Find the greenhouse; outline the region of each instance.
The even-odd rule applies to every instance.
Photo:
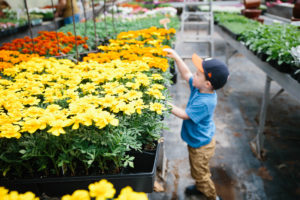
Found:
[[[300,0],[144,0],[20,0],[14,1],[0,0],[0,200],[216,200],[300,200],[300,162],[299,158],[300,118]]]

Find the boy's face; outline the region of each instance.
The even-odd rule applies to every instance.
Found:
[[[211,86],[210,82],[207,80],[206,79],[204,72],[201,72],[198,68],[197,70],[193,75],[193,81],[192,85],[197,88],[200,89],[206,88],[210,88]]]
[[[204,73],[202,72],[198,69],[197,70],[193,75],[193,86],[197,88],[201,88],[205,82],[206,80]]]

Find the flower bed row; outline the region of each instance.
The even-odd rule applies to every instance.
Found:
[[[127,18],[123,16],[119,18],[112,20],[111,15],[106,17],[105,22],[104,19],[99,23],[96,24],[96,34],[99,39],[98,44],[101,45],[105,45],[109,43],[109,39],[115,39],[118,34],[132,30],[139,30],[149,28],[153,26],[160,28],[164,28],[164,26],[158,22],[167,16],[161,15],[156,15],[148,17],[134,18],[130,15],[131,18]],[[89,35],[89,40],[87,40],[88,47],[94,48],[95,41],[94,34],[94,26],[93,21],[90,20],[85,23],[76,23],[76,31],[77,35],[83,36]],[[175,17],[170,17],[170,22],[168,25],[169,28],[175,28],[176,30],[179,28],[180,24],[178,17],[174,16]],[[74,34],[72,25],[68,25],[59,29],[59,31],[66,33],[70,32]],[[171,39],[174,40],[174,38]]]
[[[17,12],[12,10],[8,8],[3,9],[2,7],[1,11],[0,26],[0,36],[2,37],[6,36],[10,34],[14,34],[15,33],[23,30],[27,28],[28,25],[27,20],[23,19],[19,19],[17,16]]]
[[[61,28],[57,33],[44,31],[39,32],[38,36],[32,39],[27,37],[16,39],[9,43],[4,43],[0,48],[0,50],[18,51],[24,54],[37,54],[41,56],[51,57],[52,56],[62,56],[69,55],[75,57],[76,50],[75,46],[76,42],[78,46],[78,52],[84,53],[97,48],[95,47],[94,28],[94,24],[91,20],[85,23],[77,23],[76,26],[77,37],[75,38],[72,25],[68,25]],[[155,15],[149,18],[125,19],[127,20],[121,19],[113,20],[108,17],[105,22],[97,23],[97,28],[96,30],[98,39],[98,44],[103,45],[109,44],[109,39],[115,39],[118,34],[122,32],[126,32],[130,30],[136,30],[145,29],[154,26],[162,28],[164,26],[158,22],[166,16],[162,15]],[[169,28],[179,28],[179,21],[178,17],[170,17],[170,22],[168,25]],[[165,39],[164,43],[170,45],[175,38],[174,37]],[[89,34],[89,38],[85,36]],[[0,61],[1,63],[1,56]]]
[[[26,54],[31,53],[36,53],[42,56],[59,56],[63,54],[70,54],[75,53],[75,44],[77,43],[79,51],[83,51],[83,49],[90,50],[86,42],[89,38],[79,36],[75,37],[72,33],[68,32],[67,34],[60,32],[57,33],[53,31],[51,32],[45,31],[41,31],[38,36],[32,39],[27,36],[21,39],[16,39],[9,43],[4,43],[0,48],[0,50],[6,50],[19,51]]]
[[[109,46],[100,46],[103,52],[96,54],[96,59],[90,55],[85,58],[85,62],[74,63],[66,59],[62,59],[35,57],[28,61],[3,69],[0,81],[0,92],[2,97],[0,101],[0,166],[1,178],[70,176],[79,175],[117,173],[124,167],[133,165],[133,157],[127,153],[131,150],[138,150],[155,148],[155,142],[160,136],[160,132],[163,125],[161,121],[162,114],[167,113],[165,102],[168,97],[165,85],[169,84],[168,62],[163,51],[163,41],[174,34],[174,30],[151,28],[150,29],[120,33],[117,40],[111,40]],[[111,57],[107,59],[108,52],[112,54],[120,53],[120,57]],[[105,58],[105,61],[99,61],[98,58]]]
[[[120,193],[117,198],[114,198],[116,191],[112,183],[108,182],[108,181],[104,179],[97,182],[93,183],[89,185],[88,190],[81,189],[75,191],[71,194],[67,194],[63,196],[62,196],[61,200],[89,200],[92,198],[104,200],[108,199],[123,200],[146,200],[148,199],[146,194],[142,192],[137,192],[133,191],[131,187],[128,186],[122,189]],[[39,200],[39,197],[36,197],[36,195],[30,191],[23,194],[16,191],[10,191],[4,187],[0,187],[0,199],[9,200],[18,200],[16,199],[25,200]]]
[[[249,30],[253,30],[258,28],[258,27],[262,25],[262,24],[254,20],[251,20],[242,15],[235,13],[218,12],[214,14],[214,19],[216,24],[217,23],[222,28],[229,33],[232,37],[236,39],[244,32]]]
[[[295,26],[278,24],[266,25],[259,24],[250,19],[244,17],[236,14],[219,13],[214,16],[217,22],[222,28],[234,38],[239,40],[243,42],[247,47],[261,59],[264,61],[269,62],[271,66],[282,72],[289,73],[294,78],[300,82],[300,53],[296,50],[300,45],[300,31]]]
[[[1,50],[0,51],[0,73],[3,69],[13,67],[14,65],[19,63],[22,62],[27,61],[34,57],[39,57],[39,55],[37,54],[24,54],[19,52],[19,51]]]

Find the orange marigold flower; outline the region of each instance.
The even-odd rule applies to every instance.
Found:
[[[84,43],[83,48],[88,49],[89,49],[88,45],[86,43],[85,45]]]

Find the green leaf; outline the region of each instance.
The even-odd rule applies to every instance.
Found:
[[[23,149],[19,151],[19,153],[24,154],[26,153],[26,150]]]

